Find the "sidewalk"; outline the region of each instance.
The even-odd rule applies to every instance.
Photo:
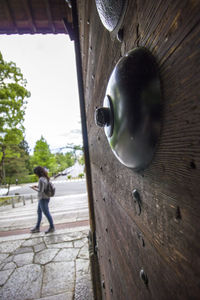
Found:
[[[29,299],[40,300],[93,300],[90,275],[88,243],[87,237],[89,230],[89,226],[61,229],[56,230],[53,234],[45,235],[43,232],[35,234],[14,235],[0,238],[0,299],[5,300],[25,300]]]
[[[87,193],[64,196],[52,197],[50,203],[50,210],[53,217],[56,230],[54,233],[45,235],[43,231],[49,227],[48,223],[45,217],[43,216],[40,233],[30,234],[30,229],[36,222],[38,201],[27,201],[25,206],[22,202],[16,204],[15,209],[10,205],[0,207],[0,300],[7,300],[93,300],[92,286],[90,276],[89,256],[88,241],[87,236],[89,232],[89,216],[87,198]]]

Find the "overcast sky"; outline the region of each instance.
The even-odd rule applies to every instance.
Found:
[[[69,143],[82,144],[82,137],[81,132],[80,117],[76,71],[75,62],[74,47],[73,42],[70,41],[67,35],[58,35],[0,35],[0,50],[5,61],[13,61],[21,70],[28,83],[27,88],[31,93],[31,97],[29,98],[25,116],[26,139],[30,148],[34,147],[37,140],[43,135],[52,149],[63,147]]]

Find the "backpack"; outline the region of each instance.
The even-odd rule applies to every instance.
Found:
[[[55,190],[56,190],[53,184],[51,184],[53,183],[49,181],[47,185],[47,188],[45,190],[45,194],[49,197],[53,197],[55,194]]]

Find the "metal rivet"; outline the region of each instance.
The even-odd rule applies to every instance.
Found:
[[[106,282],[102,281],[102,288],[105,289],[105,283]]]
[[[141,243],[142,247],[145,247],[145,243],[141,233],[137,233],[137,235]]]
[[[117,34],[117,38],[119,42],[122,42],[123,41],[124,31],[121,27],[121,30],[120,28]]]
[[[175,216],[175,221],[178,222],[182,219],[180,208],[181,207],[177,206]]]
[[[137,215],[140,215],[141,213],[141,201],[140,196],[137,190],[135,188],[132,193],[133,198],[134,196],[134,201],[136,205],[136,209]]]
[[[146,274],[142,268],[140,271],[140,276],[141,280],[146,284],[144,285],[148,285],[148,278]]]
[[[101,107],[103,108],[99,108],[95,110],[95,122],[98,126],[103,127],[110,124],[110,110],[109,108]]]
[[[192,169],[196,169],[196,165],[194,161],[192,161],[190,162],[190,166]]]

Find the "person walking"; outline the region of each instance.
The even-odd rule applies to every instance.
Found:
[[[38,176],[39,180],[38,182],[38,186],[32,185],[34,186],[30,186],[32,189],[38,192],[38,200],[37,217],[37,221],[36,226],[32,229],[30,231],[31,233],[35,233],[40,232],[40,226],[42,218],[42,212],[45,215],[49,223],[49,227],[47,231],[45,231],[45,234],[47,234],[55,231],[55,229],[52,216],[51,215],[49,209],[49,204],[50,198],[44,193],[47,188],[48,183],[50,179],[49,180],[48,174],[46,170],[40,166],[39,166],[35,168],[34,169],[34,173]]]

